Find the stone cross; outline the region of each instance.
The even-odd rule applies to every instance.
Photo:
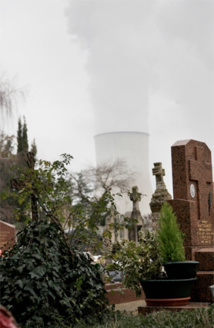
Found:
[[[162,163],[160,162],[156,162],[158,163],[154,163],[154,167],[152,170],[154,177],[155,175],[156,181],[156,189],[152,196],[150,204],[150,207],[153,214],[158,213],[160,213],[162,205],[164,204],[164,202],[172,198],[168,191],[164,182],[165,171],[162,167]]]
[[[133,203],[133,211],[139,211],[139,201],[141,200],[141,196],[142,194],[138,192],[138,188],[139,187],[136,186],[132,187],[132,193],[129,194],[130,198],[130,199]]]
[[[165,188],[165,184],[163,178],[165,175],[165,171],[162,167],[162,163],[160,162],[156,162],[158,163],[154,163],[154,167],[155,166],[152,170],[154,177],[155,175],[156,181],[156,188],[159,189],[163,187],[164,186]]]
[[[190,180],[195,181],[197,186],[198,200],[197,198],[198,204],[199,219],[204,220],[211,214],[211,204],[209,200],[211,194],[206,194],[207,183],[208,185],[212,183],[212,168],[211,163],[208,163],[204,161],[204,148],[196,145],[195,150],[195,160],[191,159],[189,162],[190,174]],[[191,191],[194,193],[194,190]]]

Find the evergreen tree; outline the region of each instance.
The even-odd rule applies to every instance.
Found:
[[[31,150],[30,151],[34,154],[35,158],[37,153],[37,148],[36,143],[34,138],[33,141],[31,144]]]
[[[22,128],[22,152],[23,150],[26,154],[28,151],[28,137],[27,130],[28,132],[25,116],[24,118],[24,122]]]
[[[162,257],[164,263],[172,261],[185,261],[185,252],[183,244],[184,242],[184,235],[181,231],[175,215],[171,206],[166,202],[161,207],[160,218],[159,216],[158,225],[157,234],[159,243],[158,244],[159,251]]]
[[[17,154],[21,160],[22,162],[25,157],[28,151],[28,137],[27,130],[28,132],[26,121],[24,117],[24,122],[23,124],[20,118],[18,122],[17,140]]]
[[[17,139],[17,153],[21,153],[22,151],[22,123],[20,117],[18,123]]]
[[[27,166],[27,155],[29,146],[28,145],[28,132],[27,125],[25,117],[23,118],[24,122],[23,124],[22,121],[19,117],[18,125],[17,138],[17,158],[18,166],[19,168],[23,168]],[[26,204],[23,201],[21,205],[20,203],[20,210],[19,221],[22,222],[26,220],[25,207]]]

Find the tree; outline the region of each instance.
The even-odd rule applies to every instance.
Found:
[[[128,169],[126,162],[122,159],[118,159],[112,162],[106,162],[96,167],[90,167],[82,172],[82,174],[85,178],[85,179],[89,184],[94,186],[94,191],[99,191],[108,190],[113,188],[117,188],[121,192],[126,192],[133,179],[134,172]]]
[[[115,197],[117,196],[121,197],[123,192],[127,192],[133,178],[134,172],[128,169],[125,161],[121,159],[118,159],[111,163],[104,163],[96,167],[90,167],[87,169],[77,173],[72,173],[71,178],[73,181],[73,195],[74,203],[79,204],[84,204],[85,213],[90,213],[89,215],[93,215],[96,225],[105,226],[107,218],[111,218],[111,222],[106,228],[105,235],[109,240],[113,231],[116,241],[117,239],[118,231],[129,225],[131,220],[118,212],[115,203]],[[100,215],[99,207],[108,209]]]
[[[28,147],[28,143],[27,126],[25,118],[23,125],[21,119],[18,120],[17,141],[17,156],[14,152],[15,144],[14,145],[15,137],[6,135],[3,131],[0,134],[0,168],[1,172],[0,181],[0,188],[1,194],[4,189],[10,188],[10,181],[15,173],[18,169],[19,166],[26,166],[26,162]],[[3,220],[10,223],[14,223],[15,219],[14,218],[13,210],[17,207],[17,200],[13,200],[11,196],[5,200],[3,196],[1,197],[0,218]],[[23,201],[22,204],[19,204],[19,215],[16,217],[19,217],[19,222],[25,222],[25,205]],[[30,147],[33,151],[34,155],[36,155],[37,149],[35,139]],[[22,213],[20,212],[22,207]],[[13,167],[13,172],[11,171]]]
[[[12,173],[11,169],[14,164],[16,161],[16,157],[14,153],[14,142],[15,138],[13,135],[11,136],[6,135],[3,131],[0,134],[0,173],[1,171],[0,178],[0,191],[1,191],[6,188],[9,188],[10,184],[10,181],[12,177]],[[10,223],[13,223],[13,209],[14,204],[11,197],[6,200],[1,197],[0,206],[0,219]]]
[[[37,154],[37,148],[36,143],[34,138],[31,144],[31,150],[30,150],[34,155],[35,157]]]
[[[32,206],[32,197],[35,199],[38,213],[38,218],[48,217],[55,222],[61,222],[66,227],[73,227],[73,232],[70,238],[70,244],[81,249],[86,244],[88,248],[92,248],[96,249],[102,247],[98,232],[98,223],[100,218],[108,214],[110,210],[109,203],[113,201],[110,193],[105,192],[101,198],[97,201],[87,195],[84,197],[84,201],[77,201],[74,189],[74,184],[70,177],[69,173],[66,166],[70,164],[72,156],[64,154],[62,161],[56,161],[52,163],[45,161],[38,161],[35,169],[25,166],[20,167],[18,175],[12,182],[13,191],[8,194],[12,197],[17,205],[16,211],[16,217],[18,221],[24,215],[27,222],[31,221],[32,217],[30,214]]]
[[[5,77],[1,77],[0,80],[0,112],[2,115],[3,116],[7,116],[11,115],[14,99],[14,97],[17,91],[16,90],[9,80],[4,78]]]
[[[8,120],[10,118],[11,118],[15,108],[17,107],[17,102],[18,96],[23,98],[24,97],[24,93],[22,89],[17,87],[15,84],[14,80],[10,80],[4,75],[3,74],[0,78],[0,111],[1,123]]]
[[[161,255],[164,263],[172,261],[185,261],[184,239],[184,235],[180,229],[176,216],[173,211],[173,208],[166,201],[162,206],[158,223],[157,236],[158,234],[158,248]]]
[[[27,131],[28,131],[25,117],[24,116],[24,121],[22,129],[22,151],[27,152],[28,152],[28,136]]]
[[[26,121],[24,117],[24,121],[23,125],[22,122],[20,118],[19,117],[18,123],[17,140],[17,154],[22,156],[28,152],[28,137],[27,130],[28,132]]]
[[[30,221],[31,217],[30,213],[32,204],[31,205],[32,192],[37,203],[39,218],[47,216],[55,220],[59,220],[64,225],[64,229],[68,229],[71,232],[69,236],[70,244],[80,250],[86,249],[95,253],[102,252],[103,244],[102,240],[103,236],[100,233],[99,226],[104,225],[107,217],[117,216],[118,214],[111,188],[108,188],[105,179],[105,186],[99,196],[94,194],[94,175],[92,180],[88,179],[88,175],[84,175],[83,172],[70,174],[67,167],[70,163],[72,156],[64,154],[62,161],[56,161],[52,163],[45,161],[38,161],[34,171],[24,166],[19,169],[18,179],[14,179],[13,184],[14,189],[18,190],[18,193],[10,193],[14,199],[15,203],[19,204],[16,208],[16,217],[18,221]],[[105,233],[110,239],[112,231],[122,228],[127,224],[125,217],[124,220],[114,220],[108,227]]]
[[[13,135],[6,135],[2,130],[0,133],[0,158],[10,158],[14,157],[14,148],[15,148],[14,144],[15,136]]]

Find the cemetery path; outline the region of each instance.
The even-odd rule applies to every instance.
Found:
[[[124,310],[133,314],[138,314],[138,307],[141,307],[146,305],[145,301],[143,300],[137,300],[139,301],[134,301],[126,303],[122,303],[118,304],[115,305],[115,309],[120,311],[124,311]]]

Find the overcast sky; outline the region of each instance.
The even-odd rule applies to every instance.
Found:
[[[16,134],[17,126],[17,116],[25,115],[29,131],[29,141],[36,139],[39,158],[50,160],[58,159],[61,153],[71,153],[74,157],[72,168],[77,171],[89,164],[95,164],[94,134],[106,132],[123,131],[146,132],[150,134],[150,159],[151,171],[154,162],[161,161],[166,170],[166,179],[167,187],[171,192],[171,145],[178,140],[193,139],[205,142],[214,154],[214,76],[213,72],[214,40],[214,0],[208,0],[120,0],[4,0],[0,0],[0,76],[4,74],[25,92],[25,100],[18,98],[18,111],[9,127],[10,131]],[[154,186],[154,179],[151,172],[151,179]]]

